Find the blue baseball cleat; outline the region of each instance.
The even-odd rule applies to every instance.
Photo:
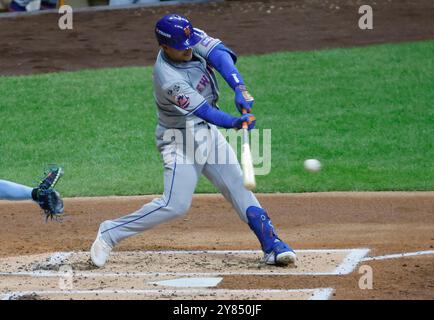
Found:
[[[296,255],[293,249],[285,243],[279,239],[276,239],[271,251],[267,253],[267,252],[264,253],[264,257],[263,262],[270,265],[278,265],[285,266],[289,264],[294,264],[296,261]]]

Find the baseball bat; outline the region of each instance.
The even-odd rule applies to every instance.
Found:
[[[252,159],[249,141],[248,130],[248,123],[244,121],[242,126],[243,134],[242,145],[241,158],[241,162],[243,174],[243,182],[246,189],[251,190],[255,189],[256,185],[255,177]],[[243,109],[243,114],[247,113]]]

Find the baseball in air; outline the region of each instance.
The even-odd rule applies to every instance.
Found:
[[[306,170],[310,172],[316,172],[320,171],[321,167],[321,164],[319,160],[315,159],[308,159],[304,161],[304,166],[305,170]]]

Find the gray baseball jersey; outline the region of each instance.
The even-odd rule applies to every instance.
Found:
[[[192,113],[206,101],[210,104],[217,107],[219,92],[218,86],[214,72],[211,67],[207,65],[206,59],[213,48],[218,45],[222,41],[211,37],[201,30],[199,30],[202,34],[202,39],[198,44],[193,47],[193,57],[192,61],[186,62],[174,62],[167,58],[163,50],[160,50],[154,68],[153,74],[154,96],[158,110],[158,116],[159,124],[167,128],[185,128],[186,120],[190,120],[196,123],[203,121]]]

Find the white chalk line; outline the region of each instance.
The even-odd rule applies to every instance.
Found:
[[[206,295],[229,294],[239,295],[244,294],[265,294],[300,293],[309,293],[313,295],[308,299],[313,300],[328,300],[334,291],[334,288],[317,288],[315,289],[247,289],[243,290],[239,289],[179,289],[174,290],[134,289],[126,290],[122,289],[118,290],[114,289],[96,290],[57,290],[23,291],[19,291],[11,292],[6,294],[0,295],[0,300],[7,300],[16,299],[24,296],[33,295],[38,295],[42,296],[47,295],[88,295],[105,294],[109,295],[113,294],[118,295],[131,294],[155,296],[176,295],[190,295],[199,294]]]
[[[353,249],[344,259],[344,260],[333,272],[333,274],[340,275],[345,275],[350,274],[365,256],[369,253],[370,249]]]
[[[138,253],[143,254],[205,254],[258,254],[262,255],[264,251],[258,250],[148,250],[144,251],[116,251],[112,252],[112,255],[137,255]],[[295,250],[296,254],[301,253],[313,253],[317,252],[322,253],[339,253],[357,250],[369,250],[366,248],[361,248],[351,249],[309,249]],[[81,255],[80,254],[88,255],[90,253],[87,251],[71,251],[69,252],[55,252],[51,254],[49,258],[50,262],[54,260],[58,260],[62,262],[66,259],[73,254]],[[16,259],[22,256],[15,256]]]
[[[253,254],[251,253],[259,254],[263,254],[263,251],[259,250],[170,250],[166,250],[155,251],[150,250],[146,251],[139,251],[140,253],[149,254],[204,254],[202,253],[210,254]],[[366,250],[366,248],[354,249],[347,248],[349,249],[309,249],[295,250],[296,254],[299,253],[313,253],[317,252],[324,253],[322,252],[339,253],[346,252],[356,250]],[[136,254],[139,252],[137,251],[119,251],[114,253]],[[87,252],[79,251],[75,253],[89,253]]]
[[[315,289],[315,291],[311,298],[308,300],[330,300],[331,297],[335,290],[332,288],[318,288],[320,289]]]
[[[342,275],[351,273],[360,261],[370,250],[362,247],[362,249],[313,249],[297,250],[296,253],[312,253],[319,252],[336,253],[349,252],[347,256],[341,264],[333,272],[297,272],[291,271],[279,272],[275,272],[268,269],[261,272],[246,272],[238,271],[216,272],[196,272],[192,273],[178,272],[94,272],[88,271],[82,272],[72,271],[73,276],[86,278],[93,277],[136,277],[159,276],[175,276],[198,277],[206,277],[230,275],[244,275],[261,276],[266,275],[287,276],[289,275],[298,276]],[[262,254],[261,250],[188,250],[184,251],[180,250],[174,251],[140,251],[141,254],[236,254]],[[40,271],[6,272],[0,272],[0,276],[19,276],[42,277],[60,277],[63,273],[56,271]],[[90,253],[81,251],[82,252],[56,252],[51,255],[50,260],[55,259],[52,257],[63,257],[61,263],[72,254],[82,254],[87,255]],[[138,251],[123,251],[113,253],[114,256],[125,255],[137,255]]]
[[[380,256],[374,257],[367,257],[361,260],[362,262],[380,260],[395,259],[399,258],[416,256],[425,255],[429,255],[434,254],[434,250],[424,250],[426,251],[421,251],[405,253],[393,254]]]
[[[65,274],[71,274],[75,277],[91,278],[94,277],[139,277],[156,276],[154,277],[163,276],[174,276],[197,277],[212,277],[236,275],[245,276],[318,276],[343,275],[332,272],[305,272],[301,273],[291,272],[272,272],[268,271],[260,273],[261,272],[212,272],[204,273],[185,273],[175,272],[171,273],[159,272],[117,272],[119,273],[111,272],[104,273],[80,272],[65,272]],[[62,273],[54,271],[41,272],[37,271],[33,271],[31,272],[10,272],[12,273],[4,272],[0,273],[0,276],[11,276],[34,277],[62,277]]]

